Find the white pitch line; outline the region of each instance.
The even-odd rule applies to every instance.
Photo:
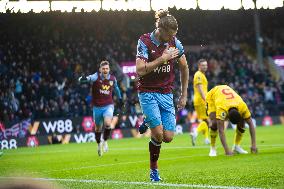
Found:
[[[220,189],[263,189],[261,188],[250,187],[230,186],[207,185],[191,184],[180,184],[170,183],[166,183],[160,182],[162,183],[142,182],[134,182],[122,181],[104,180],[100,180],[80,179],[70,179],[50,178],[36,178],[18,177],[0,177],[0,179],[12,179],[27,180],[46,181],[68,182],[85,183],[92,183],[109,184],[113,184],[122,185],[120,184],[129,185],[136,185],[153,186],[157,186],[176,187],[197,188],[201,188]]]
[[[148,160],[140,160],[142,161],[129,162],[125,162],[110,164],[99,165],[87,166],[74,168],[70,168],[55,170],[54,171],[58,172],[59,171],[65,171],[74,170],[87,169],[91,168],[106,167],[121,165],[133,164],[140,163],[146,163],[150,161]],[[168,160],[173,160],[187,158],[200,157],[204,157],[213,158],[203,154],[202,155],[198,155],[182,156],[169,158],[165,158],[159,159],[159,161]],[[43,171],[41,172],[48,173],[53,172],[53,170],[50,171]],[[94,175],[95,174],[88,174],[83,176],[87,176],[86,177]],[[275,146],[277,147],[272,147],[273,148],[279,148],[279,146]],[[271,150],[271,146],[270,148]]]

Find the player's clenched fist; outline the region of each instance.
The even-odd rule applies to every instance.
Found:
[[[179,100],[178,101],[177,107],[179,110],[184,108],[186,104],[187,100],[187,97],[185,96],[180,96]]]

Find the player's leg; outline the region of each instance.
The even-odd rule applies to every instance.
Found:
[[[212,112],[209,114],[210,122],[210,136],[211,140],[210,147],[210,151],[209,156],[217,156],[216,145],[216,139],[218,135],[217,127],[216,112]]]
[[[173,94],[164,94],[156,93],[155,96],[156,100],[157,100],[160,112],[162,124],[163,126],[163,142],[169,143],[170,142],[173,140],[176,124],[175,110],[173,100]]]
[[[208,116],[206,110],[206,104],[203,104],[199,106],[198,109],[197,116],[198,114],[198,119],[202,120],[199,125],[197,129],[197,131],[203,134],[205,139],[205,144],[209,144],[210,143],[209,136],[208,137],[209,133]]]
[[[198,134],[198,130],[199,126],[198,124],[197,129],[193,129],[191,126],[190,138],[191,137],[192,146],[195,146],[196,145],[196,141]],[[197,115],[198,120],[199,118],[199,113],[200,115],[199,111],[199,107],[198,105],[194,105],[194,108]]]
[[[205,140],[204,139],[205,143],[206,144],[210,144],[209,135],[209,130],[208,121],[207,119],[203,119],[201,123],[200,124],[200,132],[202,132],[204,136]]]
[[[158,162],[161,146],[163,138],[163,126],[161,125],[159,125],[153,128],[151,128],[154,124],[150,123],[151,134],[151,138],[149,144],[150,162],[150,180],[153,181],[160,181],[161,179],[159,175],[158,166]]]
[[[116,126],[118,122],[119,118],[119,114],[117,109],[114,109],[113,117],[111,123],[111,129],[114,129]]]
[[[241,122],[237,124],[237,127],[235,132],[234,141],[233,149],[232,150],[237,153],[242,154],[247,154],[248,152],[241,148],[240,144],[243,137],[243,135],[245,131],[244,126],[245,128],[245,123],[243,119]]]
[[[192,146],[195,146],[196,145],[196,141],[198,134],[197,128],[200,126],[198,125],[196,129],[191,127],[190,131],[191,130],[189,134],[191,138],[191,142]],[[194,109],[197,115],[197,119],[199,119],[199,109],[198,105],[194,105],[196,104],[192,105],[194,106]]]
[[[160,181],[161,179],[159,175],[158,168],[158,162],[160,151],[161,145],[163,138],[163,128],[161,119],[160,112],[157,102],[154,97],[152,93],[140,93],[139,95],[139,99],[140,103],[145,119],[151,130],[151,138],[149,143],[150,163],[150,180],[153,181]]]
[[[157,163],[159,156],[162,141],[168,143],[172,141],[174,136],[175,128],[176,124],[175,111],[173,101],[173,95],[171,94],[155,94],[154,96],[159,106],[157,111],[161,115],[161,119],[158,121],[161,121],[162,125],[156,126],[155,128],[151,128],[153,124],[154,125],[159,123],[158,122],[154,123],[150,121],[151,135],[151,140],[149,144],[150,155],[151,161],[151,168],[150,179],[153,181],[160,181],[159,173],[157,168]],[[157,121],[158,119],[154,120]]]
[[[207,119],[203,119],[199,124],[197,128],[197,133],[195,136],[194,134],[193,138],[194,140],[194,136],[197,137],[198,134],[201,133],[204,135],[205,140],[205,144],[210,144],[209,135],[209,130],[208,123]],[[194,141],[193,141],[194,143],[196,142]]]
[[[176,123],[176,117],[175,119],[174,108],[173,111],[166,110],[162,109],[160,109],[161,113],[161,117],[163,128],[163,142],[168,143],[170,143],[173,139],[175,131]]]
[[[103,113],[101,108],[99,107],[93,107],[93,118],[96,125],[95,130],[95,138],[98,145],[98,155],[101,156],[102,156],[103,153],[102,146],[103,145],[101,141],[102,128],[103,124]]]
[[[104,138],[103,144],[103,148],[104,152],[107,152],[108,151],[108,147],[107,140],[109,139],[111,131],[111,125],[113,117],[114,106],[113,105],[109,105],[104,108],[103,116],[104,118],[104,127],[103,140]]]
[[[173,139],[175,131],[176,122],[175,115],[170,112],[166,112],[162,110],[161,109],[161,113],[163,128],[163,142],[168,143],[170,143]]]
[[[104,120],[104,125],[103,140],[103,150],[104,152],[108,152],[108,150],[109,150],[107,141],[110,137],[111,131],[111,126],[112,118],[108,117],[105,117]]]
[[[111,124],[111,129],[114,129],[116,126],[118,122],[119,118],[116,114],[112,119]]]
[[[196,144],[196,142],[197,138],[200,133],[204,135],[205,140],[205,144],[210,144],[210,141],[208,137],[209,133],[209,129],[208,127],[207,120],[202,120],[198,125],[196,130],[191,132],[190,134],[192,142],[192,145],[195,146]]]
[[[206,102],[206,115],[209,115],[209,119],[210,137],[211,141],[210,145],[210,149],[209,156],[217,156],[216,145],[216,139],[218,135],[217,126],[216,114],[216,110],[215,103],[211,100],[207,99]]]

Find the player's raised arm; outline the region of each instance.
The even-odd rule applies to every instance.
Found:
[[[87,83],[88,81],[87,77],[84,75],[82,77],[81,75],[78,79],[79,82],[82,83]]]
[[[256,140],[255,128],[253,123],[251,117],[247,119],[245,119],[245,120],[248,125],[249,125],[249,129],[251,138],[251,153],[257,153]]]
[[[97,73],[87,76],[84,75],[79,77],[78,80],[80,83],[95,82],[98,78],[98,73]]]
[[[217,125],[219,133],[219,136],[222,144],[225,151],[225,154],[228,155],[233,155],[232,151],[229,149],[226,141],[226,138],[224,130],[224,121],[219,119],[217,119]]]

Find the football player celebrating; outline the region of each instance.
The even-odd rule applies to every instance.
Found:
[[[108,146],[107,141],[110,135],[111,131],[111,126],[113,115],[114,109],[114,105],[112,95],[113,90],[114,90],[119,99],[119,105],[123,106],[122,97],[115,77],[108,72],[110,72],[109,61],[102,61],[100,64],[100,73],[97,72],[93,74],[86,77],[82,75],[79,79],[79,82],[82,83],[88,82],[92,82],[92,94],[93,114],[93,118],[96,125],[95,131],[95,135],[96,141],[98,145],[98,156],[102,156],[103,152],[108,152]],[[101,140],[102,128],[104,124],[103,142]]]
[[[159,158],[160,150],[162,142],[170,143],[173,139],[176,124],[175,111],[172,92],[173,88],[175,72],[174,71],[174,65],[178,65],[181,75],[181,94],[177,105],[179,109],[184,108],[187,101],[187,93],[189,73],[187,63],[182,44],[175,36],[178,29],[178,25],[176,19],[166,10],[161,10],[156,13],[156,28],[153,32],[142,35],[138,41],[136,61],[136,69],[139,77],[138,84],[138,94],[141,107],[146,121],[140,126],[139,130],[141,134],[145,132],[149,126],[151,130],[151,139],[149,143],[150,161],[150,181],[160,181],[161,179],[159,175],[157,162]]]

